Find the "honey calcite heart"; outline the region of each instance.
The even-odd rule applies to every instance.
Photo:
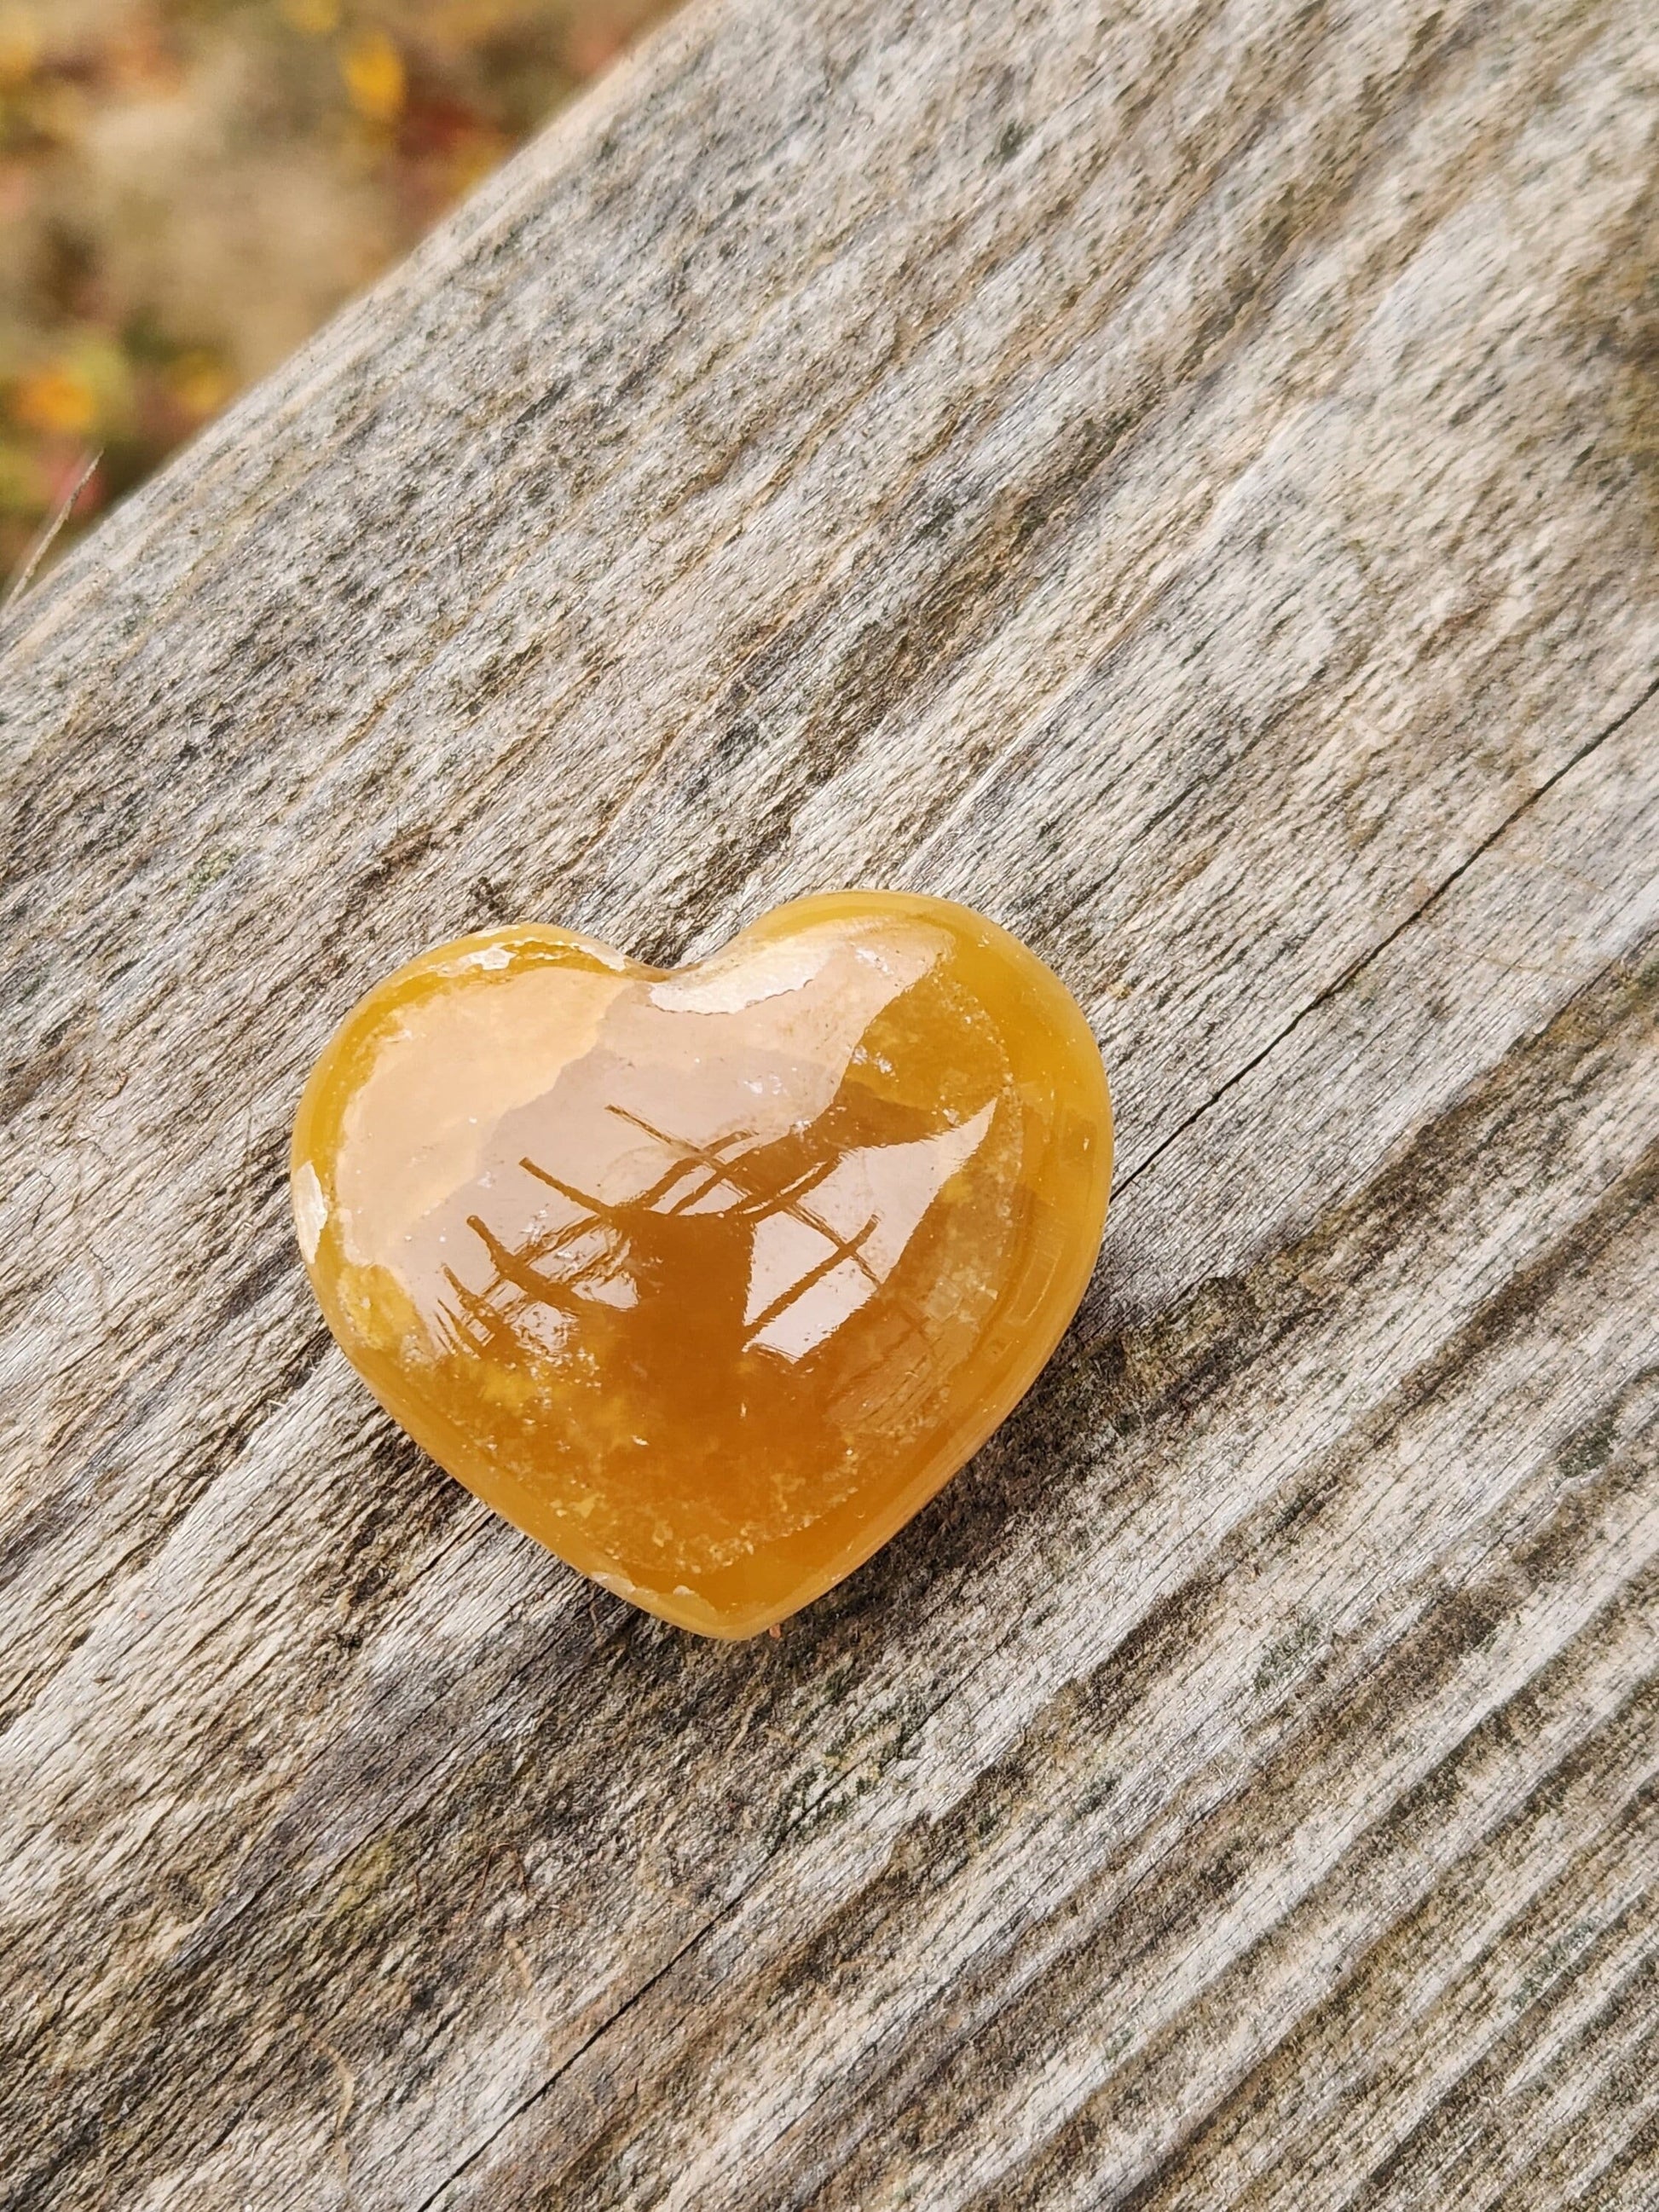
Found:
[[[606,1588],[689,1629],[722,1637],[750,1636],[805,1604],[870,1556],[961,1466],[1027,1390],[1081,1298],[1100,1241],[1111,1170],[1111,1115],[1100,1054],[1078,1006],[1050,971],[1006,931],[948,901],[850,891],[804,899],[777,909],[709,958],[671,972],[639,965],[589,939],[538,924],[495,930],[439,947],[378,984],[335,1031],[304,1091],[294,1137],[291,1184],[300,1245],[330,1328],[380,1402],[441,1464],[504,1516]]]

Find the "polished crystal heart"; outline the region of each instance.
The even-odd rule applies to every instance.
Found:
[[[708,959],[668,973],[559,928],[530,924],[460,939],[415,960],[370,991],[334,1033],[304,1091],[294,1137],[291,1185],[299,1242],[329,1327],[378,1400],[441,1464],[500,1512],[605,1587],[693,1631],[748,1636],[799,1608],[869,1557],[963,1464],[1030,1387],[1078,1304],[1097,1253],[1110,1175],[1111,1117],[1100,1054],[1078,1006],[1048,969],[1006,931],[947,901],[851,891],[781,907]]]

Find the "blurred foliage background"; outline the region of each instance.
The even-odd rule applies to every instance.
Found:
[[[83,477],[60,547],[420,235],[441,212],[608,62],[673,0],[0,0],[0,592]]]

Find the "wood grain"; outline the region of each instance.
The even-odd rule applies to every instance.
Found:
[[[1644,0],[726,1],[683,17],[18,605],[0,664],[6,826],[0,1529],[0,2202],[15,2208],[669,2209],[1622,2207],[1659,2203],[1659,22]],[[1079,994],[1112,1067],[1122,1154],[1104,1257],[1079,1321],[1026,1405],[908,1532],[774,1643],[703,1645],[596,1593],[485,1513],[389,1430],[328,1345],[291,1250],[282,1169],[299,1083],[331,1024],[395,960],[490,920],[546,915],[671,960],[799,890],[855,882],[953,894],[1018,928]]]

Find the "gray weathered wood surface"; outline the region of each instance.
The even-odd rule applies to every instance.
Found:
[[[0,669],[6,815],[3,1488],[0,1494],[0,2202],[27,2208],[503,2208],[1538,2207],[1652,2205],[1659,2179],[1659,20],[1649,0],[730,0],[681,20],[18,605]],[[308,1060],[343,1007],[388,965],[434,939],[507,916],[558,917],[659,960],[708,946],[784,895],[847,882],[921,887],[972,901],[1024,933],[1078,990],[1107,1049],[1121,1113],[1121,1175],[1101,1272],[1056,1364],[998,1440],[886,1553],[773,1642],[702,1644],[582,1586],[401,1444],[328,1345],[292,1253],[282,1175],[289,1118]]]

